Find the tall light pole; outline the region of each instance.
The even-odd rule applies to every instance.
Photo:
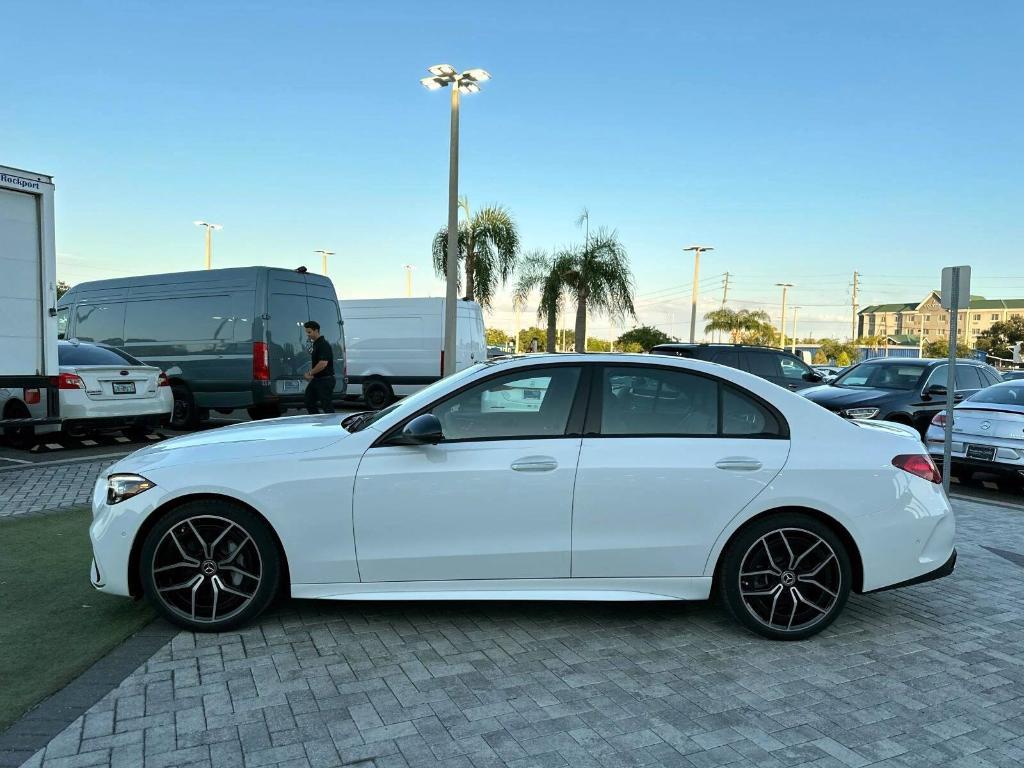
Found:
[[[776,283],[776,286],[782,288],[782,307],[780,327],[781,335],[781,342],[780,347],[784,349],[786,345],[786,332],[785,328],[786,314],[786,300],[788,288],[793,287],[793,284],[785,283]]]
[[[791,342],[791,352],[796,355],[797,333],[797,320],[798,312],[801,307],[795,306],[791,309],[793,310]]]
[[[683,249],[686,251],[694,251],[694,271],[691,304],[690,343],[695,343],[695,333],[697,318],[698,288],[700,256],[702,252],[714,251],[714,247],[699,245],[692,245]]]
[[[421,85],[432,91],[451,86],[451,112],[447,258],[443,373],[446,377],[456,371],[456,338],[458,271],[458,161],[460,93],[475,93],[480,91],[479,83],[490,79],[490,74],[482,69],[471,69],[459,74],[455,68],[447,64],[429,66],[430,77],[421,79]]]
[[[412,274],[415,267],[409,264],[407,264],[403,267],[406,273],[406,297],[412,297],[413,294],[412,289]]]
[[[335,255],[336,253],[328,250],[318,249],[313,252],[322,255],[322,274],[326,276],[328,273],[327,257]]]
[[[219,230],[223,228],[221,224],[215,224],[197,220],[193,222],[196,226],[205,228],[205,252],[206,264],[205,268],[209,271],[212,267],[212,230]]]

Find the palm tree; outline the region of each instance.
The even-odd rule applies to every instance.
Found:
[[[535,250],[526,254],[521,260],[519,276],[513,292],[513,301],[515,305],[522,306],[528,302],[531,293],[539,287],[541,295],[537,311],[538,320],[546,320],[546,352],[556,351],[557,317],[562,304],[565,287],[563,277],[555,268],[555,259],[544,250]]]
[[[619,318],[625,315],[636,318],[633,300],[633,280],[626,251],[615,232],[600,228],[595,235],[589,237],[584,248],[574,247],[563,250],[554,257],[553,272],[557,272],[567,295],[573,298],[576,304],[575,345],[577,352],[586,352],[586,327],[588,309]]]
[[[738,311],[724,307],[707,313],[703,318],[708,321],[705,327],[705,333],[710,333],[716,331],[724,331],[729,333],[734,344],[741,333],[755,333],[762,330],[763,326],[772,324],[770,316],[763,310],[750,310],[742,309]]]
[[[464,265],[466,280],[465,299],[478,301],[484,308],[489,308],[500,284],[504,285],[511,276],[515,268],[520,246],[518,230],[511,213],[501,205],[489,205],[471,215],[467,197],[463,197],[458,204],[466,216],[459,223],[458,242],[460,257]],[[433,259],[436,272],[442,276],[446,274],[447,265],[448,232],[445,226],[435,235],[432,246]]]

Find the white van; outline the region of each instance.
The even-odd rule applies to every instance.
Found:
[[[339,301],[346,337],[349,381],[348,396],[362,396],[369,407],[375,409],[383,408],[397,397],[411,394],[442,377],[443,357],[444,298],[395,298],[389,299],[346,300]],[[456,370],[461,370],[487,359],[482,309],[476,302],[459,300],[457,314]]]

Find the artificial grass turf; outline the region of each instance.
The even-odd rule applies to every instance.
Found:
[[[68,683],[126,638],[145,626],[155,617],[152,609],[145,603],[98,593],[89,582],[89,568],[92,555],[88,534],[91,512],[87,508],[0,521],[0,731],[33,706]]]

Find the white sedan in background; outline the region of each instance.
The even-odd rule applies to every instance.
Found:
[[[802,639],[821,631],[838,616],[851,592],[871,592],[945,576],[955,566],[954,518],[935,468],[913,431],[879,422],[848,422],[806,400],[745,372],[695,360],[637,355],[566,354],[510,358],[474,366],[376,413],[293,417],[232,426],[171,440],[140,450],[107,469],[95,484],[92,583],[103,592],[147,597],[167,617],[188,629],[222,631],[254,619],[282,588],[298,599],[704,600],[716,589],[736,620],[769,639]],[[527,392],[510,411],[492,408],[507,393]]]
[[[159,368],[145,364],[119,349],[103,345],[62,339],[58,344],[59,379],[58,388],[62,429],[69,434],[80,434],[98,430],[123,429],[138,433],[147,432],[169,418],[173,407],[173,396],[165,375]]]

